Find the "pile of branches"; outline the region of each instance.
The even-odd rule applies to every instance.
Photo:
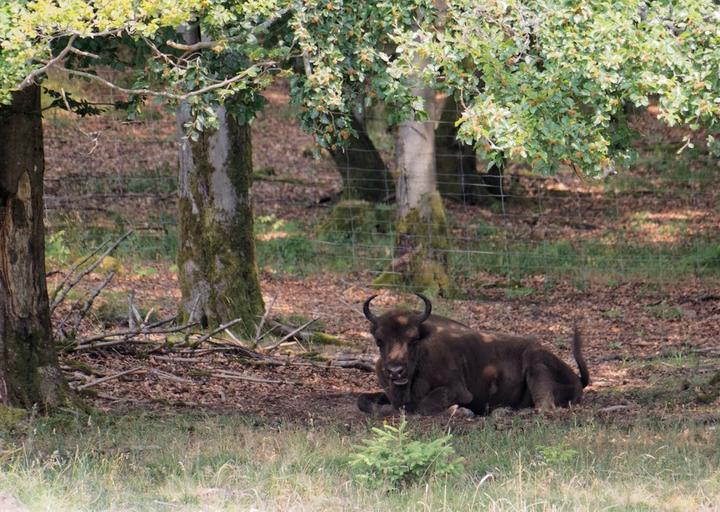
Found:
[[[129,290],[128,295],[127,328],[108,330],[87,336],[79,336],[82,323],[86,320],[96,300],[111,283],[117,271],[110,271],[96,288],[89,292],[85,298],[76,300],[56,323],[55,334],[61,352],[70,353],[104,350],[121,346],[132,347],[145,354],[160,355],[164,354],[183,357],[191,354],[195,357],[220,351],[235,353],[252,360],[254,364],[280,365],[291,364],[352,368],[374,371],[374,364],[370,357],[351,354],[341,354],[331,360],[319,362],[315,361],[297,362],[290,356],[275,355],[276,349],[294,343],[307,353],[304,343],[320,334],[309,329],[316,319],[311,320],[296,328],[268,318],[275,301],[271,303],[258,324],[254,340],[243,341],[232,332],[231,328],[243,320],[238,318],[222,324],[207,332],[203,332],[198,322],[179,323],[176,316],[150,321],[152,309],[143,317],[134,303],[134,290]],[[58,307],[68,299],[69,293],[86,277],[97,270],[118,246],[131,235],[133,231],[129,231],[113,242],[106,241],[72,267],[51,294],[51,313],[58,311]],[[261,341],[270,334],[277,336],[277,340],[261,345]]]

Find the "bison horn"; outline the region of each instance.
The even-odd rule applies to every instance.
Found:
[[[378,319],[370,310],[370,302],[378,295],[372,295],[364,302],[363,309],[364,314],[367,319],[373,324],[377,323]]]
[[[419,293],[415,293],[419,298],[423,300],[425,307],[424,312],[418,316],[418,322],[421,323],[428,319],[431,313],[432,309],[432,305],[429,299],[424,295]]]

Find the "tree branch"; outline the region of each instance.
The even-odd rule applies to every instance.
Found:
[[[83,319],[87,314],[92,306],[95,300],[100,294],[104,288],[106,288],[114,277],[116,273],[115,271],[111,271],[107,276],[103,282],[99,285],[90,297],[85,303],[73,325],[72,332],[73,337],[78,330]]]
[[[75,389],[79,390],[83,390],[101,383],[116,379],[123,376],[142,370],[143,369],[142,365],[129,370],[121,372],[105,377],[96,380],[79,386]]]
[[[98,82],[107,87],[114,90],[131,95],[135,95],[159,97],[179,101],[183,101],[195,96],[201,95],[214,90],[226,87],[242,80],[248,76],[253,69],[260,68],[266,71],[276,65],[276,61],[269,61],[258,64],[256,64],[232,77],[224,80],[184,94],[178,94],[144,88],[136,89],[131,89],[123,87],[92,73],[61,67],[64,71],[72,75],[83,77]]]
[[[54,66],[59,62],[65,59],[65,58],[72,50],[73,44],[79,35],[74,34],[70,36],[67,44],[63,50],[59,52],[57,56],[51,59],[43,66],[33,71],[22,81],[18,87],[18,89],[24,89],[35,83],[35,79],[47,72],[47,70]]]
[[[105,257],[109,255],[120,243],[134,232],[131,230],[127,232],[109,247],[106,251],[101,254],[95,262],[73,279],[68,285],[67,282],[62,283],[64,288],[66,283],[68,287],[59,292],[59,296],[52,302],[50,309],[51,313],[61,303],[72,288],[76,285],[87,275],[100,265]]]

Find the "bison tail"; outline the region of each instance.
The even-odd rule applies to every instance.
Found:
[[[581,382],[584,389],[590,382],[590,377],[586,362],[582,353],[582,340],[578,326],[575,323],[573,334],[573,354],[579,369]]]

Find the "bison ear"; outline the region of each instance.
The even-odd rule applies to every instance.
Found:
[[[431,313],[432,309],[432,305],[429,299],[425,295],[418,293],[414,294],[419,297],[424,303],[425,307],[424,312],[418,315],[417,319],[418,323],[421,323],[428,319]]]

